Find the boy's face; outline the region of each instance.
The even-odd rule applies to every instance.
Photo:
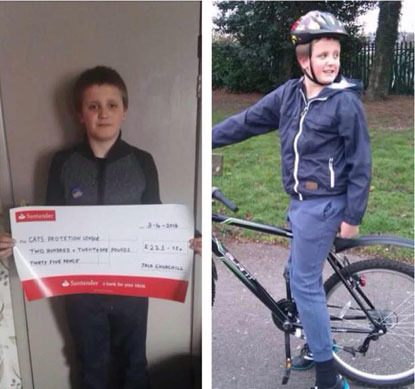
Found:
[[[318,81],[322,83],[330,83],[334,81],[339,71],[340,65],[340,52],[341,48],[340,43],[338,40],[326,38],[322,38],[312,42],[312,55],[311,60],[314,73]],[[310,62],[310,58],[304,58],[300,64],[311,75]]]
[[[101,85],[92,85],[84,91],[82,98],[81,111],[78,113],[81,123],[85,126],[88,139],[98,142],[106,142],[115,140],[118,137],[121,126],[126,117],[126,111],[123,102],[121,92],[117,87],[107,84]]]

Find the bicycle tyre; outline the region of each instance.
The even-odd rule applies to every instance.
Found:
[[[215,300],[216,294],[216,281],[218,278],[216,267],[214,262],[212,258],[212,293],[211,297],[212,299],[211,303],[213,308]]]
[[[215,284],[215,280],[212,275],[212,307],[214,306],[215,298],[216,288]]]
[[[356,262],[343,268],[341,272],[346,278],[352,274],[361,284],[361,288],[374,304],[376,309],[369,311],[378,320],[382,320],[388,328],[386,334],[382,335],[375,341],[371,341],[366,356],[358,353],[356,357],[345,351],[341,347],[361,344],[366,336],[350,333],[333,333],[333,338],[340,347],[333,355],[339,372],[350,379],[364,385],[379,388],[395,388],[414,383],[413,338],[413,306],[414,302],[413,289],[414,268],[406,264],[386,259],[377,258]],[[341,316],[342,310],[346,310],[350,315],[346,313],[340,323],[344,326],[374,328],[368,319],[362,320],[363,313],[347,290],[337,274],[334,274],[324,283],[330,314]],[[332,321],[332,326],[339,325],[339,321]],[[360,314],[359,319],[353,321],[353,314],[355,319]]]

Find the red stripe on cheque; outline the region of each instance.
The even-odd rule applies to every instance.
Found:
[[[123,276],[84,275],[70,275],[66,276],[61,276],[47,277],[39,279],[32,279],[23,281],[22,284],[26,297],[29,301],[49,297],[69,294],[88,293],[109,294],[120,295],[153,297],[177,301],[184,302],[188,285],[188,281],[151,277]]]
[[[17,223],[22,222],[36,222],[51,221],[55,221],[56,219],[56,215],[55,210],[33,210],[29,211],[23,210],[25,211],[17,211],[15,214],[15,218]]]

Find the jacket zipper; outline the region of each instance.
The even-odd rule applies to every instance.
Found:
[[[330,158],[329,161],[330,180],[330,187],[333,188],[334,188],[335,184],[335,175],[333,165],[334,158]]]
[[[301,135],[303,127],[303,123],[304,119],[309,107],[307,103],[306,104],[300,118],[299,130],[297,134],[294,139],[294,152],[295,154],[294,171],[293,173],[295,182],[294,189],[294,190],[298,195],[301,202],[303,199],[302,194],[298,192],[299,181],[298,180],[299,155],[298,148],[298,140]]]
[[[293,174],[295,182],[293,190],[298,194],[300,202],[303,200],[303,196],[298,190],[299,182],[298,178],[299,160],[298,141],[302,133],[303,129],[303,123],[306,115],[309,109],[310,104],[315,101],[325,101],[329,97],[320,98],[316,98],[307,102],[307,100],[302,90],[300,90],[302,96],[305,104],[303,111],[301,114],[299,126],[299,130],[297,134],[294,139],[294,152],[295,156],[294,169]]]
[[[105,178],[106,164],[106,160],[102,160],[98,161],[98,191],[97,195],[98,195],[97,201],[98,205],[104,205],[105,197]]]

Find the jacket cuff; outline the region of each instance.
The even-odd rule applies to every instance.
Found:
[[[361,224],[362,218],[354,218],[344,214],[343,221],[351,225],[358,226]]]

